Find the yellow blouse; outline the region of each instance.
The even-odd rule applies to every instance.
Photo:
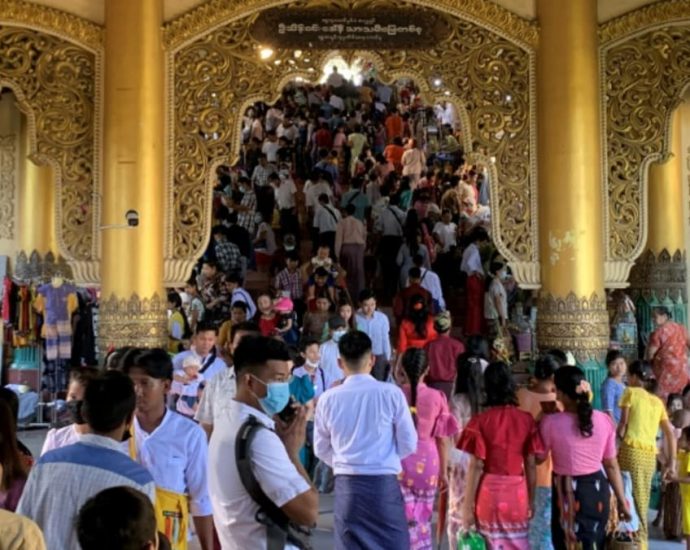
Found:
[[[628,420],[624,443],[629,446],[640,449],[657,451],[656,438],[661,421],[668,420],[667,412],[663,403],[658,397],[639,387],[627,387],[619,403],[619,408],[629,408]]]

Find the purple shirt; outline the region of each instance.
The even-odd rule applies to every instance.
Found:
[[[539,427],[545,449],[551,452],[554,473],[561,475],[578,476],[591,474],[600,470],[604,459],[616,458],[617,453],[615,435],[615,425],[611,417],[600,411],[593,411],[592,421],[593,428],[591,437],[583,437],[578,427],[577,416],[572,413],[562,412],[543,416]]]

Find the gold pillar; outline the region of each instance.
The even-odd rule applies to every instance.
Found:
[[[164,168],[164,57],[161,32],[163,19],[162,0],[106,0],[104,147],[104,187],[101,223],[102,249],[101,273],[103,302],[101,309],[101,347],[128,345],[155,346],[164,344],[166,328],[163,292],[163,212],[165,203]],[[126,217],[128,210],[138,213],[138,226],[129,227]]]
[[[542,349],[554,347],[573,352],[580,361],[599,358],[608,347],[609,332],[603,272],[604,263],[602,225],[601,142],[599,97],[597,0],[537,0],[537,13],[540,29],[540,36],[537,62],[539,209],[541,284],[538,317],[538,342]]]
[[[50,252],[56,257],[58,253],[56,236],[55,213],[56,183],[54,177],[54,171],[50,165],[38,165],[29,158],[29,139],[28,124],[26,118],[22,116],[21,129],[21,156],[22,166],[19,193],[18,238],[19,250],[24,252],[28,258],[34,250],[42,256]]]

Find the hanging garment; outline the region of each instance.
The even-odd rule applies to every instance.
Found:
[[[39,286],[38,294],[34,303],[34,308],[44,315],[44,325],[42,335],[46,340],[46,361],[53,361],[59,359],[67,360],[71,359],[72,343],[72,336],[71,317],[78,305],[78,301],[75,286],[64,284],[56,287],[50,284]]]

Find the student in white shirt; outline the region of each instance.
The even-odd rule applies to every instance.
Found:
[[[485,275],[478,246],[489,241],[489,236],[483,228],[477,226],[470,234],[468,238],[468,245],[463,253],[461,265],[461,269],[467,276],[466,286],[467,310],[465,319],[464,334],[468,336],[481,333],[484,316],[483,312],[484,302],[484,279]]]
[[[241,480],[236,461],[236,444],[240,430],[251,417],[260,425],[251,442],[248,452],[252,472],[262,491],[292,522],[305,526],[315,525],[318,515],[318,495],[300,461],[299,452],[305,441],[306,411],[304,407],[296,407],[293,418],[288,425],[275,416],[286,407],[289,401],[290,356],[287,346],[278,340],[260,336],[246,336],[234,351],[234,363],[237,379],[237,393],[229,412],[228,419],[215,427],[209,450],[209,485],[217,533],[223,550],[265,550],[267,546],[267,527],[256,519],[259,506],[246,490]],[[295,547],[288,543],[285,550],[291,550]]]
[[[416,451],[417,434],[404,394],[397,386],[377,381],[370,374],[374,361],[371,349],[372,343],[369,337],[361,331],[352,331],[343,336],[339,341],[340,363],[347,377],[342,385],[334,387],[322,395],[317,405],[315,417],[315,450],[317,457],[333,468],[335,475],[335,499],[334,506],[335,548],[339,550],[362,548],[369,550],[406,550],[411,548],[403,500],[397,478],[401,470],[401,459]]]
[[[434,307],[434,311],[438,312],[447,310],[440,278],[437,273],[436,273],[430,269],[423,267],[424,260],[423,256],[418,254],[413,259],[414,266],[420,268],[420,286],[428,290],[431,295]]]
[[[191,420],[166,408],[166,396],[172,383],[173,367],[169,355],[162,349],[142,349],[127,355],[122,370],[133,382],[137,399],[131,439],[123,444],[130,457],[148,469],[154,479],[159,507],[167,500],[178,502],[178,506],[164,505],[164,510],[189,510],[202,550],[213,550],[213,530],[211,502],[209,497],[206,466],[208,457],[207,442],[203,430]],[[190,539],[191,532],[188,518],[183,511],[182,517],[169,516],[167,521],[159,521],[158,529],[168,536],[174,546]]]
[[[316,210],[313,223],[314,227],[318,229],[319,239],[319,244],[323,246],[329,246],[330,251],[334,253],[335,247],[335,241],[337,226],[341,219],[340,212],[334,207],[329,204],[329,196],[323,192],[318,198],[319,205]]]
[[[194,418],[202,427],[210,440],[214,426],[227,416],[236,393],[236,375],[232,365],[227,365],[227,368],[218,373],[206,384]],[[242,322],[231,327],[230,336],[230,352],[232,353],[242,339],[248,335],[257,335],[261,333],[257,324],[252,322]]]
[[[338,344],[340,340],[347,332],[347,325],[345,320],[339,315],[335,315],[329,319],[328,323],[329,335],[329,339],[322,343],[319,350],[320,356],[320,364],[326,374],[327,379],[330,381],[326,389],[330,388],[332,384],[344,378],[344,374],[339,364],[339,357]]]
[[[498,335],[499,331],[505,328],[507,321],[508,314],[507,307],[507,294],[503,282],[508,277],[507,268],[503,263],[494,261],[490,267],[492,278],[485,296],[484,313],[487,324],[487,331],[490,342]]]

